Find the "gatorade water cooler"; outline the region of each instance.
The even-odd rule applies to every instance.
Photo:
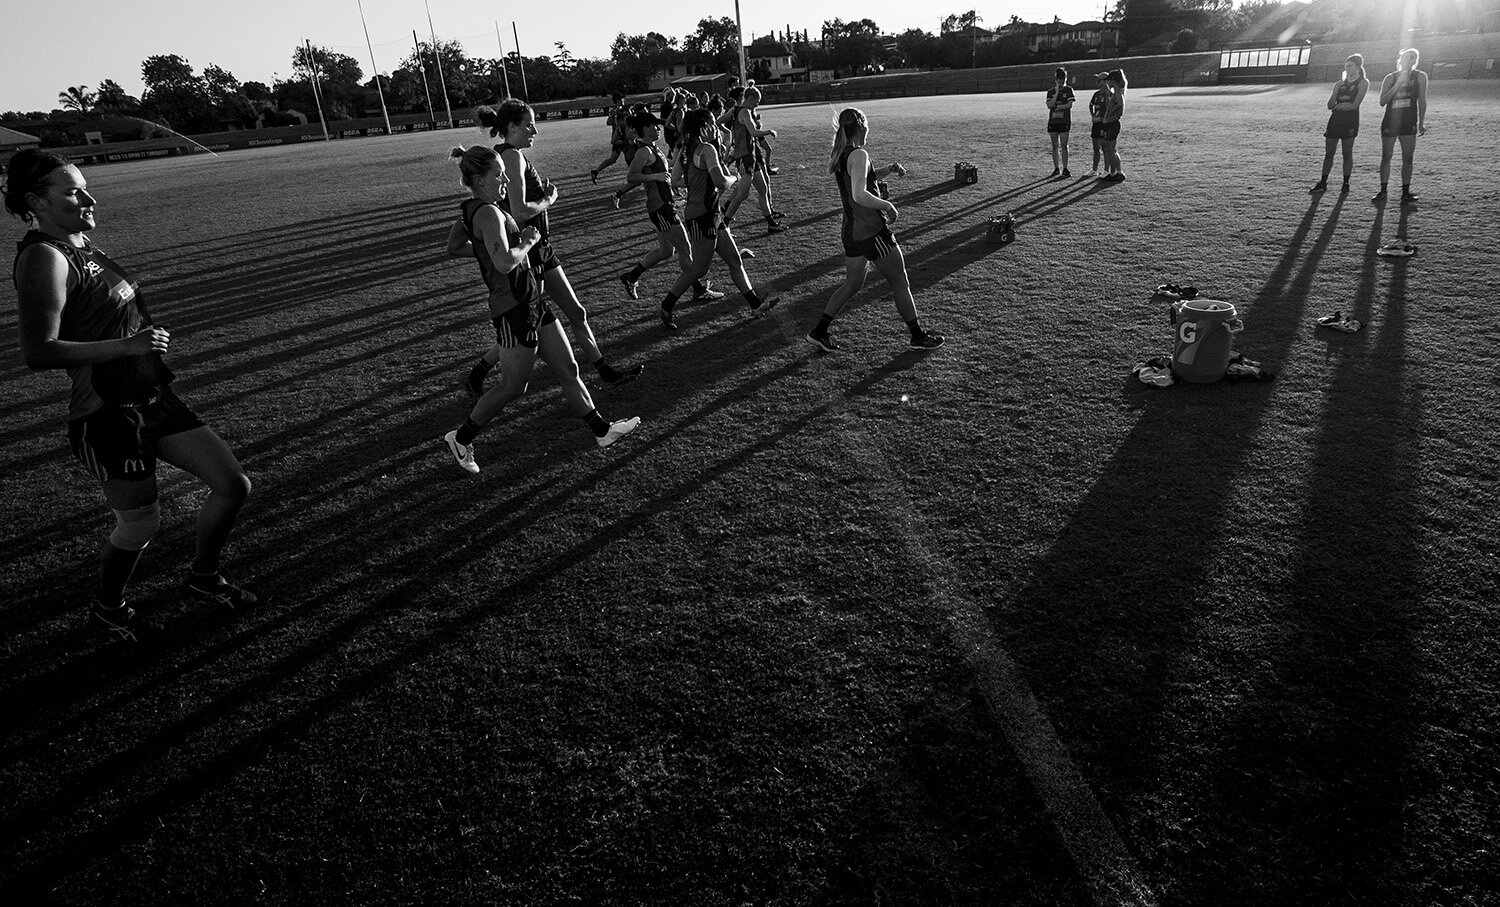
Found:
[[[1171,366],[1173,373],[1182,380],[1195,383],[1213,383],[1223,378],[1227,370],[1231,353],[1233,332],[1239,328],[1235,307],[1227,302],[1201,298],[1174,303],[1171,309],[1175,343]]]

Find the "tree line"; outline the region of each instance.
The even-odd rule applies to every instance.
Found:
[[[692,62],[708,72],[739,72],[739,41],[734,19],[702,18],[693,32],[679,39],[656,32],[615,37],[608,60],[576,59],[561,41],[554,44],[555,53],[525,58],[513,52],[501,58],[470,57],[457,41],[419,42],[390,73],[367,79],[356,58],[307,43],[292,50],[290,75],[267,82],[240,82],[232,73],[212,63],[198,73],[186,58],[173,54],[151,56],[142,62],[143,95],[136,99],[110,78],[96,88],[69,86],[59,93],[60,111],[0,114],[0,119],[49,120],[45,144],[82,143],[83,121],[112,140],[151,137],[159,127],[187,134],[290,124],[317,117],[312,81],[316,80],[325,118],[332,120],[379,115],[377,84],[391,113],[444,112],[443,87],[454,110],[496,101],[508,92],[534,102],[645,91],[654,74],[675,63]],[[842,76],[896,67],[929,69],[982,67],[1085,58],[1106,49],[1065,44],[1036,55],[1027,49],[1025,21],[1014,15],[992,34],[975,10],[943,16],[937,35],[918,28],[887,37],[872,19],[823,21],[820,31],[772,36],[798,57],[798,64]],[[1259,25],[1295,14],[1299,34],[1330,43],[1401,37],[1405,0],[1316,0],[1305,8],[1278,0],[1117,0],[1102,18],[1119,26],[1121,53],[1168,35],[1175,53],[1203,49],[1253,33]],[[1415,25],[1431,33],[1475,26],[1471,6],[1460,0],[1434,0],[1421,6]],[[769,80],[769,70],[750,71],[750,78]]]

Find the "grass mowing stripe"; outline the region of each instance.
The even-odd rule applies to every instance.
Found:
[[[924,543],[927,533],[919,511],[875,441],[858,424],[858,415],[838,401],[844,397],[826,380],[829,387],[827,415],[848,414],[850,427],[835,429],[854,461],[872,480],[870,494],[878,499],[898,534],[897,539],[916,563],[923,565],[932,590],[929,597],[950,614],[950,638],[973,673],[978,686],[1029,779],[1048,810],[1054,826],[1095,903],[1103,905],[1156,905],[1158,901],[1142,878],[1135,861],[1074,762],[1016,663],[998,644],[979,604],[954,590],[957,567]],[[784,329],[785,311],[768,316],[791,343],[796,339]]]

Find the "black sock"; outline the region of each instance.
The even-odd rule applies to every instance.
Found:
[[[485,376],[495,367],[481,356],[472,368],[470,374],[470,379],[471,383],[478,383],[482,382]]]
[[[919,324],[919,319],[914,319],[906,323],[913,338],[920,338],[924,333]]]
[[[625,280],[632,283],[637,282],[646,271],[647,269],[639,264],[635,264],[624,276]]]
[[[583,418],[596,437],[602,437],[608,433],[609,424],[602,416],[596,408],[587,413]]]
[[[817,326],[813,329],[813,333],[823,336],[826,336],[833,320],[833,317],[826,314],[821,316]]]
[[[756,290],[752,289],[744,292],[742,295],[749,303],[752,309],[759,309],[763,303],[763,301]]]
[[[702,295],[708,292],[708,286],[701,279],[694,282],[693,287],[696,295]]]
[[[466,446],[472,444],[476,436],[484,427],[474,422],[471,418],[466,417],[463,423],[456,431],[456,439],[459,444]]]
[[[680,297],[676,294],[672,293],[668,293],[664,298],[661,304],[661,308],[668,312],[673,311],[677,302]]]
[[[621,375],[602,357],[593,364],[601,378],[607,381],[613,381],[618,379]]]
[[[122,603],[124,590],[141,556],[141,550],[131,551],[118,548],[112,543],[106,543],[102,551],[99,581],[99,601],[102,606],[109,607]]]
[[[1410,183],[1404,183],[1402,191],[1404,195],[1410,195]]]

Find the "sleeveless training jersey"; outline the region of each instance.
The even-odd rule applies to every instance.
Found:
[[[843,240],[847,244],[871,238],[885,228],[885,222],[880,211],[857,204],[851,192],[848,165],[849,157],[858,146],[850,146],[842,152],[834,169],[834,176],[838,185],[843,212],[841,231]],[[867,191],[874,195],[876,181],[872,165],[867,162],[864,178]]]
[[[1382,132],[1388,135],[1413,134],[1417,133],[1418,111],[1418,100],[1421,94],[1421,83],[1417,73],[1414,69],[1405,85],[1395,91],[1386,108],[1382,122]]]
[[[68,264],[67,290],[57,339],[69,342],[94,342],[127,338],[153,324],[133,280],[85,237],[83,249],[32,230],[18,243],[17,257],[31,245],[46,244],[62,253]],[[72,384],[68,419],[76,421],[110,405],[148,402],[172,382],[173,376],[157,352],[67,368]]]
[[[698,151],[705,146],[701,144],[695,145],[686,165],[687,198],[683,214],[684,219],[693,220],[717,210],[719,191],[713,181],[709,170],[698,165],[697,161]]]
[[[546,195],[546,190],[536,170],[520,150],[508,143],[502,143],[494,146],[494,150],[501,155],[507,150],[517,150],[525,161],[524,177],[525,191],[524,200],[529,203],[543,200]],[[547,212],[543,211],[520,226],[535,226],[541,235],[541,243],[546,243],[549,238]]]
[[[675,204],[669,183],[652,181],[641,184],[644,190],[646,210],[652,213]],[[642,168],[642,174],[656,174],[667,173],[669,169],[665,158],[652,142],[640,146],[640,153],[649,154],[652,158],[651,162]]]
[[[1341,104],[1352,104],[1356,99],[1361,88],[1368,82],[1364,79],[1351,83],[1342,80],[1336,85],[1335,94],[1335,102]]]
[[[532,306],[539,295],[537,279],[528,259],[508,272],[501,272],[492,259],[488,248],[475,230],[474,220],[480,210],[486,206],[494,207],[499,214],[506,236],[506,243],[512,248],[519,242],[520,231],[512,217],[497,204],[471,198],[461,202],[460,211],[463,228],[473,247],[473,252],[485,284],[489,290],[492,313],[500,314],[512,307],[506,300],[522,306]]]
[[[734,115],[732,123],[732,143],[731,160],[737,160],[753,154],[754,147],[749,128],[742,121],[742,115],[747,109],[743,107],[737,107],[734,111]]]

